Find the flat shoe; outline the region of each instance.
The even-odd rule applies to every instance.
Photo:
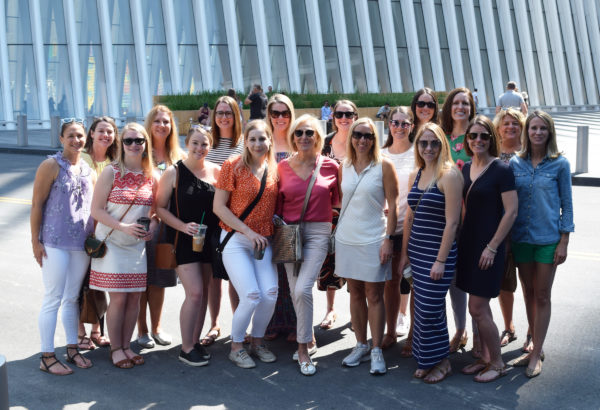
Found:
[[[540,375],[542,371],[542,364],[543,364],[542,360],[539,360],[535,368],[533,370],[529,367],[526,368],[525,374],[528,378],[532,378],[536,377]]]
[[[528,365],[530,357],[530,353],[525,353],[509,362],[509,365],[515,367],[524,367]]]
[[[480,383],[487,383],[492,382],[506,375],[508,371],[506,364],[502,367],[495,367],[488,363],[486,367],[482,370],[474,377],[474,381]],[[477,378],[491,371],[496,372],[496,375],[490,379],[483,379]]]
[[[455,335],[450,342],[449,352],[454,353],[460,349],[465,347],[467,343],[468,339],[468,335],[466,333],[461,336]]]
[[[160,333],[152,333],[152,336],[155,341],[160,345],[164,346],[169,345],[172,343],[172,338],[169,334],[162,332],[158,332]]]
[[[55,354],[48,356],[41,356],[41,364],[44,366],[39,368],[42,371],[54,375],[60,376],[64,376],[72,374],[73,370],[68,367],[61,362],[56,358]],[[54,372],[50,369],[57,364],[68,371],[65,373],[58,373]],[[48,365],[45,361],[45,359],[53,359],[55,360]]]
[[[137,342],[141,347],[150,349],[155,347],[155,342],[152,338],[149,333],[147,333],[138,337]]]
[[[86,369],[91,367],[93,366],[91,361],[82,356],[77,347],[67,347],[67,357],[66,361],[69,363],[75,364],[78,368]],[[79,356],[81,358],[81,362],[78,362],[74,359]],[[73,351],[74,349],[75,353],[76,354],[71,355],[70,356],[69,351]]]
[[[473,375],[479,373],[483,370],[487,368],[489,364],[482,359],[478,359],[478,360],[466,366],[461,369],[461,373],[465,374],[466,375]]]
[[[504,347],[513,341],[518,340],[514,331],[506,330],[504,330],[501,335],[500,340],[500,347]]]
[[[312,348],[308,348],[308,354],[309,356],[313,356],[317,351],[317,345],[316,342]],[[298,361],[298,351],[296,350],[292,358],[293,361]]]
[[[124,359],[121,360],[115,363],[112,358],[114,352],[115,352],[122,349],[120,346],[119,348],[111,349],[109,354],[111,362],[112,362],[115,367],[122,369],[130,369],[134,367],[134,364],[132,360],[128,358]],[[127,357],[124,352],[123,350],[123,354]]]
[[[215,342],[220,335],[220,328],[211,328],[201,341],[201,345],[205,346],[209,346],[215,343]]]
[[[93,350],[97,347],[96,346],[92,340],[92,339],[88,337],[84,334],[85,335],[78,335],[78,348],[82,350]]]
[[[308,362],[302,362],[298,361],[299,366],[300,370],[301,373],[306,376],[311,376],[315,374],[316,372],[316,368],[312,360]]]
[[[110,346],[110,340],[99,332],[91,332],[90,337],[93,342],[98,346],[103,347]]]

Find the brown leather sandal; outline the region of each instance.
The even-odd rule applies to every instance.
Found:
[[[125,353],[122,348],[123,347],[120,347],[116,348],[111,348],[110,353],[110,359],[114,366],[121,369],[129,369],[134,367],[134,362],[130,359],[129,358],[123,359],[115,363],[112,357],[114,352],[121,350],[122,350],[124,355],[127,357]]]
[[[139,366],[139,365],[143,365],[145,362],[144,358],[140,355],[133,352],[130,347],[126,347],[128,348],[123,348],[123,350],[126,356],[132,361],[134,365]],[[128,355],[127,354],[126,350],[130,350],[130,351],[135,354],[131,357]]]
[[[496,367],[489,363],[488,362],[487,366],[476,375],[473,380],[479,383],[487,383],[492,382],[506,375],[508,371],[506,365],[500,367]],[[481,376],[488,372],[492,371],[497,374],[490,379],[482,379]]]

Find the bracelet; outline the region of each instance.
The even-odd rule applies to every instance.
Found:
[[[489,244],[487,244],[486,247],[488,250],[494,254],[497,254],[497,250],[492,248],[492,247],[489,246]]]
[[[436,258],[436,262],[438,262],[444,264],[446,263],[445,259],[444,261],[442,261]]]

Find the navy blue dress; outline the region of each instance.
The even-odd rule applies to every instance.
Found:
[[[443,277],[439,280],[435,281],[431,279],[430,274],[431,269],[438,255],[446,222],[445,217],[445,197],[435,184],[424,192],[417,187],[421,176],[420,169],[414,183],[408,195],[408,203],[414,215],[407,250],[413,273],[413,281],[415,300],[414,331],[412,348],[413,354],[417,361],[419,369],[428,369],[436,365],[449,355],[449,339],[446,315],[446,296],[454,275],[457,256],[457,247],[454,241],[447,257]],[[417,205],[422,194],[422,198],[418,206]]]

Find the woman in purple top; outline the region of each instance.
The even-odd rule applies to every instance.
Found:
[[[56,327],[58,310],[62,305],[62,321],[65,329],[67,342],[67,361],[82,369],[92,367],[91,361],[83,357],[78,351],[77,336],[79,314],[78,297],[89,263],[89,257],[84,250],[84,242],[87,236],[93,232],[93,222],[90,212],[93,186],[95,179],[90,168],[81,158],[86,138],[83,120],[71,119],[62,119],[60,141],[63,146],[63,151],[48,157],[38,168],[34,182],[32,205],[30,219],[33,254],[41,268],[45,292],[39,319],[42,352],[40,370],[57,375],[67,375],[73,373],[72,369],[58,360],[54,352],[54,335]]]

